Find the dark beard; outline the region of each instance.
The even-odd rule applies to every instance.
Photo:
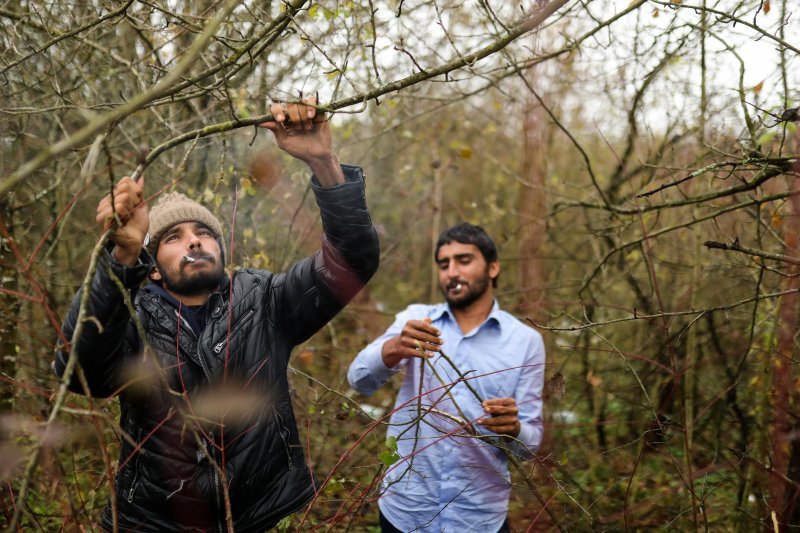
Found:
[[[176,294],[183,296],[193,296],[215,292],[220,286],[224,279],[224,267],[215,261],[214,268],[210,271],[201,271],[190,277],[181,276],[177,279],[173,278],[163,269],[157,264],[158,270],[161,275],[164,288]]]
[[[447,302],[452,309],[461,309],[469,306],[482,296],[488,289],[490,279],[487,268],[485,275],[474,282],[475,284],[465,285],[465,289],[459,294],[454,297],[450,297],[446,286],[440,287]]]

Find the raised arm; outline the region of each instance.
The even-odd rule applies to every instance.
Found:
[[[330,126],[324,115],[317,113],[314,98],[289,104],[279,103],[272,104],[270,111],[275,120],[260,125],[272,131],[280,148],[308,165],[312,173],[312,186],[320,211],[324,233],[321,249],[311,256],[295,264],[284,274],[275,276],[270,293],[275,317],[289,333],[293,342],[298,343],[308,338],[332,318],[350,301],[377,270],[380,252],[377,235],[366,206],[364,175],[360,168],[341,164],[333,148]]]
[[[96,222],[104,231],[113,225],[115,213],[120,224],[114,233],[91,283],[86,317],[91,317],[84,325],[80,339],[72,339],[76,326],[82,291],[75,296],[63,325],[64,336],[75,344],[79,362],[87,378],[92,396],[108,397],[122,385],[122,375],[125,357],[138,349],[138,342],[130,326],[130,317],[118,285],[109,274],[108,267],[125,288],[130,289],[138,286],[146,277],[151,267],[149,256],[141,252],[148,225],[148,210],[143,201],[143,184],[125,177],[115,186],[113,192],[102,199],[97,208]],[[59,377],[63,376],[70,350],[61,345],[55,354],[54,370]],[[71,390],[81,393],[85,392],[74,375],[70,384]]]
[[[396,373],[400,371],[407,360],[424,357],[430,357],[438,351],[442,343],[438,329],[431,324],[431,319],[425,316],[426,312],[425,306],[413,305],[396,315],[394,323],[379,337],[362,350],[353,361],[348,370],[348,382],[353,389],[364,395],[371,395]]]
[[[319,113],[316,108],[316,99],[312,97],[299,102],[290,103],[278,102],[271,104],[270,112],[276,120],[258,125],[272,131],[279,147],[294,157],[306,163],[322,188],[329,188],[344,184],[346,180],[333,147],[330,125],[324,113]]]

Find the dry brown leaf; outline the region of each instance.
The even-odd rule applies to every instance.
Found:
[[[547,384],[547,391],[551,397],[552,397],[556,400],[560,400],[564,395],[566,391],[566,384],[564,376],[560,372],[556,371],[550,379]]]

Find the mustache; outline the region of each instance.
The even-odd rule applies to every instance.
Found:
[[[453,290],[453,289],[459,292],[465,288],[467,284],[466,282],[458,280],[455,280],[450,282],[446,285],[446,289],[449,290]]]

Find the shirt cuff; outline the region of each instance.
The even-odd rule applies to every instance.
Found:
[[[533,442],[535,437],[533,428],[529,424],[520,423],[520,431],[516,439],[522,443],[527,444]]]
[[[516,438],[507,442],[507,446],[510,451],[524,460],[528,460],[533,458],[536,449],[532,444],[534,441],[536,436],[533,427],[527,424],[521,423],[520,426],[520,431]]]
[[[395,374],[401,371],[401,365],[399,364],[392,368],[388,367],[385,363],[382,357],[382,351],[383,345],[375,347],[378,349],[372,350],[366,354],[365,360],[364,362],[370,374],[377,380],[384,382],[391,378]]]

